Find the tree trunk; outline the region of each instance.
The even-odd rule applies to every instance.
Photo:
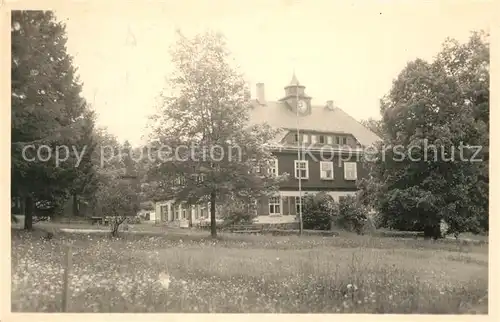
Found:
[[[19,198],[20,206],[20,214],[24,214],[25,212],[25,200],[21,197]]]
[[[26,198],[25,196],[25,202],[24,211],[25,209],[24,215],[25,219],[24,220],[24,229],[27,230],[32,230],[33,226],[33,216],[34,204],[33,199],[31,196],[27,196]]]
[[[211,226],[210,224],[211,230],[211,236],[212,238],[216,238],[217,237],[216,218],[216,202],[215,204],[216,198],[216,194],[215,192],[211,192],[210,197],[210,210]]]
[[[72,215],[75,216],[79,216],[78,198],[77,194],[73,194],[72,199]]]

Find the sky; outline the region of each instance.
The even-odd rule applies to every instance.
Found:
[[[147,133],[147,117],[156,112],[158,94],[167,86],[165,80],[172,70],[169,49],[177,39],[175,31],[179,29],[188,36],[210,29],[222,32],[227,39],[229,48],[240,67],[255,96],[255,83],[265,83],[266,100],[276,100],[284,96],[284,86],[288,84],[294,71],[315,106],[330,100],[356,119],[379,118],[379,99],[390,90],[392,82],[408,62],[418,57],[430,60],[439,52],[442,42],[449,36],[465,42],[473,30],[488,29],[493,14],[492,1],[431,1],[423,3],[411,1],[322,1],[264,0],[242,1],[219,0],[205,1],[184,0],[155,2],[150,1],[118,2],[65,1],[54,8],[57,19],[66,22],[68,41],[67,46],[84,84],[84,95],[98,113],[98,124],[106,127],[121,140],[128,140],[133,144],[140,144],[142,134]]]

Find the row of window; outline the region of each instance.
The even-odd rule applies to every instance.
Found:
[[[184,186],[186,183],[186,178],[183,176],[179,175],[175,177],[174,181],[174,185],[180,186]],[[203,174],[193,174],[192,177],[197,183],[202,183],[205,179],[205,175]]]
[[[305,160],[294,160],[294,171],[296,179],[309,179],[309,161]],[[334,162],[326,161],[320,161],[320,178],[323,180],[334,180]],[[344,179],[346,180],[353,181],[357,180],[357,162],[344,162]],[[267,169],[269,173],[275,176],[279,175],[278,168],[278,159],[272,159]],[[260,168],[258,165],[254,171],[260,172]]]
[[[347,137],[334,136],[328,135],[316,135],[302,134],[302,142],[305,143],[318,144],[316,143],[333,145],[334,143],[340,145],[340,144],[345,145],[347,144]],[[295,142],[299,142],[299,135],[295,133]]]
[[[269,200],[269,215],[281,215],[281,198],[278,196],[274,197],[270,197]],[[296,214],[299,214],[301,209],[299,208],[303,207],[305,201],[304,197],[300,198],[301,197],[295,197],[294,200]],[[300,202],[300,199],[302,199],[302,202]]]
[[[174,204],[171,206],[173,216],[172,220],[188,219],[191,213],[191,207],[184,204]],[[198,208],[195,208],[194,217],[195,220],[202,218],[208,218],[208,206],[202,206]],[[166,221],[168,216],[168,206],[163,204],[160,208],[160,218]]]
[[[305,160],[295,160],[295,178],[299,179],[309,179],[309,161]],[[320,161],[320,179],[325,180],[334,180],[334,163],[329,161]],[[344,162],[344,179],[346,180],[353,181],[357,180],[357,162]]]
[[[270,197],[269,200],[269,215],[280,215],[282,214],[281,209],[281,198],[278,196],[274,197]],[[295,209],[297,216],[301,211],[300,210],[301,206],[303,211],[303,209],[305,200],[303,196],[302,198],[296,196],[294,199]],[[340,201],[345,197],[341,196],[340,195],[339,200]],[[300,199],[302,199],[302,202],[300,202]]]
[[[309,179],[309,160],[294,160],[294,177],[297,179]],[[320,180],[334,180],[334,162],[328,161],[320,161]],[[353,181],[357,180],[357,162],[343,162],[344,170],[344,180]],[[268,173],[274,176],[279,176],[278,165],[278,160],[276,159],[271,159],[267,168]],[[175,178],[175,185],[185,185],[186,180],[183,176],[179,176]],[[204,181],[204,175],[202,174],[196,177],[196,181],[200,183]],[[257,165],[253,171],[260,172],[262,167],[258,166]]]

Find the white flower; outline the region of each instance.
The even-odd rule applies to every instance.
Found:
[[[168,289],[169,286],[171,281],[170,277],[168,273],[164,273],[162,271],[159,275],[159,281],[162,286],[166,289]]]
[[[351,289],[353,287],[352,284],[348,284],[347,287],[347,289]]]

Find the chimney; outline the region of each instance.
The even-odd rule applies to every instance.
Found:
[[[265,105],[265,98],[264,83],[257,83],[256,86],[256,96],[258,103],[262,104],[260,105]]]
[[[246,88],[244,91],[244,99],[245,101],[249,101],[251,100],[251,96],[250,89]]]
[[[325,103],[327,103],[326,107],[330,110],[334,110],[334,105],[333,100],[329,100]]]

